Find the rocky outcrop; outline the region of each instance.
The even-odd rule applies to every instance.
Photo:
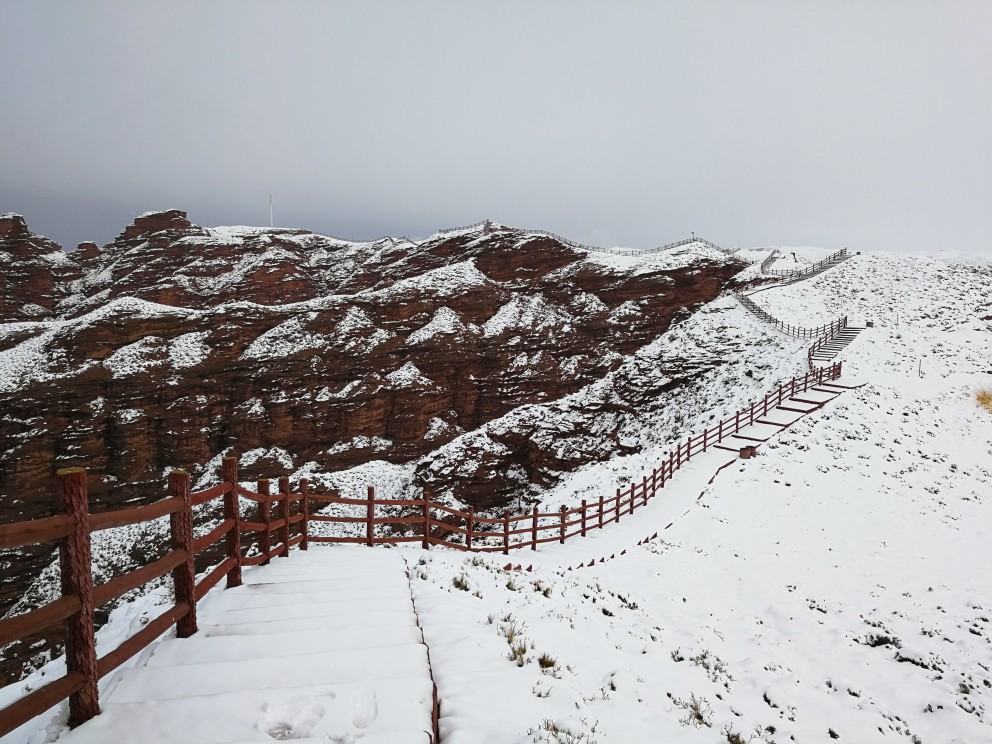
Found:
[[[565,452],[525,415],[506,417],[514,411],[552,404],[610,374],[695,307],[715,297],[741,265],[716,250],[633,259],[588,254],[547,237],[500,227],[438,235],[420,243],[389,239],[354,244],[301,230],[198,227],[177,210],[143,215],[102,249],[87,243],[60,259],[44,258],[58,247],[10,219],[0,246],[10,254],[14,276],[26,275],[42,265],[70,267],[18,283],[18,295],[44,308],[53,321],[0,326],[0,496],[0,519],[7,522],[51,513],[53,472],[59,467],[87,466],[93,511],[161,498],[165,470],[180,466],[202,476],[206,464],[225,450],[267,452],[242,469],[245,480],[307,465],[314,472],[336,472],[376,459],[416,465],[414,487],[486,508],[505,503],[525,488],[547,484],[559,474],[624,449],[617,431],[599,425],[595,436]],[[48,558],[25,553],[13,559],[17,578],[1,601],[8,603]],[[489,445],[473,472],[457,468],[461,441],[475,431]],[[588,426],[615,404],[591,398],[587,408],[569,403],[571,426]],[[640,389],[631,381],[627,396],[646,405],[658,386]]]
[[[103,247],[89,272],[73,283],[79,302],[60,323],[13,328],[0,339],[7,383],[0,382],[0,400],[8,414],[0,424],[0,437],[9,452],[0,471],[0,491],[21,495],[13,511],[4,503],[5,519],[38,515],[50,504],[51,473],[60,466],[85,465],[97,476],[91,486],[94,503],[109,506],[158,496],[163,468],[203,464],[228,447],[241,451],[278,447],[326,472],[345,469],[374,458],[408,463],[520,406],[559,399],[602,377],[693,307],[716,296],[737,265],[719,257],[689,266],[617,266],[601,263],[549,239],[521,236],[509,230],[434,238],[423,243],[343,245],[301,231],[291,237],[312,247],[269,260],[271,241],[290,241],[284,233],[242,232],[243,252],[259,260],[254,272],[232,276],[231,261],[217,262],[217,253],[231,248],[230,240],[218,247],[216,234],[191,225],[170,235],[154,232]],[[202,265],[204,254],[214,267],[209,279],[225,289],[218,297],[181,280]],[[251,285],[255,295],[293,300],[276,304],[238,302]],[[307,265],[310,280],[306,288],[285,278],[302,274]],[[145,253],[145,266],[128,260],[137,249]],[[80,306],[98,301],[101,306],[80,316]],[[112,293],[106,275],[119,273]]]
[[[65,295],[70,281],[81,275],[81,268],[55,243],[42,236],[31,233],[24,218],[16,214],[0,214],[0,322],[46,319],[53,314],[57,304]]]

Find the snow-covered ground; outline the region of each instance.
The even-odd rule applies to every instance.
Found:
[[[842,353],[846,374],[868,384],[807,418],[716,479],[696,506],[683,513],[678,491],[692,485],[676,476],[671,498],[659,497],[623,526],[589,540],[588,558],[617,557],[571,573],[560,568],[577,560],[581,542],[509,558],[534,572],[502,571],[502,557],[478,559],[433,551],[419,570],[421,615],[442,700],[442,739],[453,744],[546,741],[618,742],[851,741],[992,742],[992,580],[987,537],[992,527],[992,416],[976,405],[974,390],[992,384],[992,323],[988,321],[992,265],[956,265],[912,256],[860,255],[814,279],[757,295],[757,300],[786,322],[815,324],[851,308],[851,315],[880,320],[886,308],[904,308],[899,328],[877,323]],[[574,480],[611,479],[615,462],[590,467]],[[524,640],[517,666],[507,635]],[[630,532],[660,537],[638,546]],[[491,706],[495,688],[506,704]],[[926,352],[922,379],[916,357]]]
[[[754,300],[787,323],[814,325],[847,312],[853,322],[874,321],[841,355],[845,377],[866,383],[799,422],[706,485],[711,473],[689,467],[668,484],[663,494],[620,524],[558,546],[500,556],[395,548],[411,564],[416,605],[441,699],[441,734],[444,744],[716,742],[992,742],[992,568],[988,546],[992,518],[992,414],[976,405],[975,391],[992,384],[992,262],[879,254],[857,256],[810,280],[756,294]],[[544,498],[555,506],[629,478],[706,419],[702,413],[675,422],[684,428],[643,433],[645,453],[582,468]],[[772,356],[772,376],[787,372],[786,351],[802,366],[806,354],[752,330],[755,319],[725,296],[700,312],[746,330],[753,364]],[[772,380],[741,379],[716,372],[702,391],[707,410],[722,387],[727,406],[762,395]],[[43,732],[10,740],[45,742]],[[595,557],[592,567],[566,570]],[[122,635],[111,622],[101,633]],[[507,559],[524,570],[503,570]],[[679,333],[693,337],[691,321]],[[19,685],[38,683],[38,673]]]

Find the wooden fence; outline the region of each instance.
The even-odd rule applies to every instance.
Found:
[[[778,249],[773,249],[769,255],[762,261],[760,265],[760,269],[761,273],[765,274],[769,273],[769,270],[771,266],[777,258]]]
[[[646,255],[661,252],[692,243],[699,243],[717,251],[729,254],[735,253],[738,249],[725,249],[710,241],[694,236],[658,247],[646,249],[631,249],[607,248],[583,244],[546,230],[534,230],[502,226],[502,229],[521,234],[532,234],[550,237],[567,246],[582,250],[626,256],[635,256]],[[492,224],[488,219],[466,226],[446,228],[439,230],[439,234],[472,230]]]
[[[736,289],[732,292],[742,304],[755,315],[789,335],[799,338],[813,339],[830,338],[836,335],[847,326],[848,316],[844,316],[834,321],[813,328],[791,325],[777,319],[758,305],[746,295]]]
[[[848,255],[848,249],[844,248],[827,257],[803,269],[787,270],[778,270],[767,268],[765,262],[762,262],[761,268],[762,272],[768,275],[782,278],[788,280],[796,280],[808,277],[825,269]],[[770,260],[771,256],[766,261]]]
[[[270,495],[268,480],[259,481],[257,493],[238,484],[236,458],[223,459],[223,484],[191,494],[189,474],[178,469],[169,474],[167,497],[149,505],[93,514],[89,514],[86,470],[78,467],[57,471],[57,516],[0,526],[0,549],[11,549],[33,543],[58,542],[62,597],[34,610],[0,621],[0,646],[31,636],[63,621],[66,627],[66,674],[35,689],[0,711],[0,737],[68,697],[69,701],[69,725],[74,727],[99,713],[97,682],[174,626],[180,639],[197,632],[196,603],[224,578],[228,587],[240,586],[242,566],[269,562],[272,557],[288,555],[289,548],[297,545],[307,550],[307,483],[301,480],[300,493],[290,493],[288,476],[279,479],[279,493]],[[144,522],[169,515],[170,519],[169,552],[158,560],[94,587],[91,564],[90,533]],[[171,572],[176,602],[112,652],[97,658],[94,625],[94,609]],[[217,501],[223,516],[218,525],[200,537],[194,537],[193,507]],[[223,540],[225,558],[197,583],[194,571],[194,557]],[[258,533],[259,554],[248,556],[242,553],[242,533]],[[241,497],[256,503],[253,522],[242,518]],[[290,515],[290,503],[300,504],[296,515]],[[289,536],[294,526],[299,534]]]
[[[311,492],[304,478],[294,494],[287,476],[278,479],[278,492],[272,494],[269,479],[259,479],[256,492],[239,484],[237,458],[223,458],[222,484],[191,494],[189,474],[179,469],[168,475],[168,497],[148,505],[95,514],[89,514],[86,473],[81,467],[57,471],[57,517],[0,525],[0,550],[36,543],[58,541],[63,596],[44,606],[0,622],[0,646],[28,637],[58,623],[66,623],[66,674],[32,691],[0,711],[0,737],[69,697],[69,726],[77,726],[99,713],[97,682],[175,625],[178,638],[197,632],[196,603],[224,578],[228,588],[240,585],[242,566],[269,563],[273,558],[287,557],[292,546],[306,551],[312,542],[368,544],[419,542],[422,548],[438,545],[458,550],[503,553],[582,536],[632,514],[654,497],[686,462],[712,448],[738,451],[721,443],[724,439],[757,422],[783,401],[816,385],[840,377],[842,366],[838,363],[792,379],[744,409],[680,443],[651,473],[611,496],[545,514],[534,508],[529,514],[488,517],[422,499],[377,499],[371,486],[364,500]],[[170,521],[169,551],[163,558],[95,587],[91,564],[90,533],[135,524],[169,515]],[[97,658],[94,625],[94,609],[171,572],[176,602],[116,649]],[[193,507],[218,501],[224,517],[202,537],[194,537]],[[223,541],[224,559],[197,582],[194,570],[194,556]],[[364,536],[311,536],[311,523],[364,524]],[[319,513],[327,505],[343,505],[365,511],[362,516],[335,516]],[[242,500],[254,505],[252,519],[243,517]],[[401,514],[382,516],[378,509],[400,507]],[[242,537],[255,537],[246,551]]]

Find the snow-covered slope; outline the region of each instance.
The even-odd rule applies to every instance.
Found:
[[[501,570],[502,558],[475,559],[433,551],[419,568],[421,613],[442,696],[442,734],[446,742],[602,742],[845,741],[969,742],[992,741],[992,578],[987,539],[992,525],[992,414],[975,405],[974,390],[992,384],[992,325],[988,305],[992,268],[886,254],[856,257],[831,273],[758,297],[790,323],[817,323],[803,308],[826,307],[821,321],[843,308],[833,302],[838,286],[859,291],[855,311],[880,321],[843,353],[845,373],[869,384],[801,421],[760,451],[759,456],[718,476],[694,509],[671,511],[678,498],[657,498],[631,519],[632,526],[536,553],[510,556],[514,564],[534,565],[533,573]],[[609,484],[627,464],[594,465],[561,485],[546,501],[554,503],[595,480]],[[513,726],[488,704],[496,690],[515,713]],[[906,307],[898,329],[882,316],[883,308]],[[913,353],[923,343],[928,354],[921,379]],[[605,555],[607,561],[574,572],[561,569]],[[660,536],[637,546],[629,532]],[[521,665],[506,658],[519,643]]]

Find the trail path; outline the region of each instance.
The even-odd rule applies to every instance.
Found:
[[[70,744],[104,744],[114,742],[212,744],[286,740],[319,743],[360,741],[364,744],[426,744],[432,741],[432,686],[426,648],[417,624],[403,557],[395,551],[340,547],[293,553],[289,560],[276,558],[271,565],[244,570],[244,586],[226,590],[213,590],[198,607],[201,631],[188,639],[164,639],[150,648],[136,666],[119,671],[106,680],[102,714],[58,740]]]

